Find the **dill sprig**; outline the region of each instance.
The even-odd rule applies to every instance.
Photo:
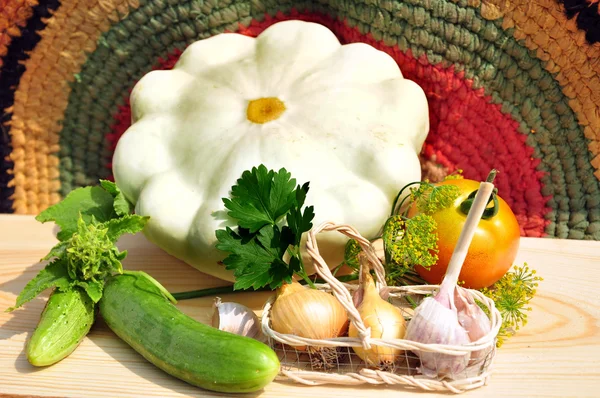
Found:
[[[460,194],[459,188],[453,185],[437,185],[425,180],[406,185],[398,194],[392,209],[392,214],[385,224],[382,236],[384,243],[386,262],[386,273],[390,282],[400,284],[407,281],[402,279],[410,272],[418,276],[414,270],[414,266],[419,265],[428,269],[438,261],[438,237],[436,232],[437,224],[431,214],[450,206]],[[416,206],[419,214],[409,218],[409,211],[412,206]],[[399,202],[406,187],[411,191]],[[408,206],[403,205],[408,201]]]
[[[356,271],[360,270],[360,265],[359,254],[361,253],[362,249],[359,244],[355,239],[349,239],[346,244],[345,248],[344,261],[343,263]]]
[[[544,279],[536,275],[536,271],[532,269],[526,263],[522,266],[515,266],[497,282],[489,288],[480,289],[482,293],[493,300],[503,319],[502,325],[498,334],[498,339],[497,346],[499,347],[504,343],[506,339],[514,335],[519,329],[527,324],[527,312],[532,310],[529,303],[536,293],[538,285],[538,283]]]
[[[426,180],[416,188],[411,188],[410,198],[412,202],[416,204],[417,208],[420,213],[429,215],[450,206],[460,194],[460,189],[454,185],[433,185]]]
[[[384,226],[382,239],[384,243],[386,259],[386,274],[389,280],[393,281],[403,277],[407,272],[413,270],[414,265],[420,265],[426,268],[430,267],[438,261],[437,235],[436,231],[437,225],[435,221],[431,216],[424,214],[420,214],[411,218],[407,218],[397,215],[389,218]]]
[[[438,237],[436,232],[437,224],[431,215],[437,211],[450,206],[460,194],[459,188],[453,185],[436,185],[427,180],[410,183],[403,187],[395,198],[390,216],[384,226],[381,237],[384,243],[386,273],[388,284],[396,285],[417,284],[426,284],[413,268],[418,265],[428,269],[438,261]],[[351,239],[346,246],[345,259],[345,264],[356,270],[360,267],[358,256],[361,250],[358,244]],[[415,204],[419,214],[409,217],[409,210]],[[463,177],[458,173],[445,177],[448,179]],[[403,194],[408,188],[409,194]]]

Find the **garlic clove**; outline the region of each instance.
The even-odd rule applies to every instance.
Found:
[[[212,318],[212,326],[220,330],[255,339],[262,342],[266,342],[266,337],[262,332],[259,319],[255,313],[249,308],[240,304],[232,302],[222,302],[218,296],[213,303],[214,312]]]
[[[478,306],[473,298],[468,294],[464,288],[457,286],[455,292],[455,303],[458,314],[458,320],[461,325],[467,332],[471,342],[475,342],[490,333],[491,329],[491,321],[482,309]],[[471,361],[472,363],[486,356],[493,347],[489,347],[488,349],[477,351],[471,353]]]
[[[458,314],[458,320],[461,325],[468,333],[470,339],[473,343],[488,334],[491,330],[491,321],[480,307],[476,303],[472,297],[468,294],[464,288],[457,286],[454,294],[455,300],[454,300]]]

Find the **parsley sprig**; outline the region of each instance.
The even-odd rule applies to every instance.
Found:
[[[309,188],[309,182],[299,186],[287,170],[282,168],[278,171],[268,170],[266,166],[260,165],[244,172],[231,189],[230,198],[223,198],[223,202],[228,211],[228,215],[236,221],[237,225],[235,229],[228,227],[216,231],[218,249],[229,253],[223,262],[228,270],[233,270],[235,278],[234,290],[267,287],[275,290],[285,282],[290,283],[295,273],[311,284],[303,265],[300,249],[302,234],[310,230],[314,216],[314,206],[303,207]]]

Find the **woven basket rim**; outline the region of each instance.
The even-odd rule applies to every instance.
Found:
[[[492,300],[475,290],[466,289],[473,297],[483,302],[491,313],[497,315],[492,317],[492,327],[490,332],[477,341],[461,345],[435,344],[424,344],[405,339],[391,339],[369,338],[369,342],[376,346],[388,346],[427,352],[438,352],[446,354],[459,356],[490,347],[491,344],[495,344],[495,340],[502,323],[501,315]],[[293,340],[292,344],[301,343],[309,345],[322,346],[357,347],[362,346],[362,339],[357,337],[339,337],[324,339],[309,339],[294,335],[277,332],[270,327],[270,312],[275,299],[273,294],[265,304],[262,310],[261,327],[264,334],[268,337],[288,345]],[[413,290],[413,286],[389,287],[390,297],[403,298],[407,293],[430,294],[438,289],[439,285],[415,285]],[[320,291],[332,292],[328,283],[314,284]],[[345,283],[344,285],[349,286],[351,290],[356,290],[358,286]]]

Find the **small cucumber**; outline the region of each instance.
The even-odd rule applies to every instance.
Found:
[[[86,293],[81,289],[77,287],[65,292],[56,290],[51,294],[41,315],[39,323],[28,342],[26,349],[26,355],[29,362],[35,366],[46,366],[51,365],[63,359],[73,352],[90,330],[95,318],[95,305]]]
[[[274,379],[279,371],[280,363],[274,351],[259,341],[219,330],[199,322],[184,314],[165,297],[163,288],[158,283],[142,272],[132,272],[113,277],[106,282],[102,299],[98,302],[100,313],[109,327],[121,338],[145,358],[159,368],[172,375],[191,384],[208,390],[231,393],[251,392],[260,390]]]

